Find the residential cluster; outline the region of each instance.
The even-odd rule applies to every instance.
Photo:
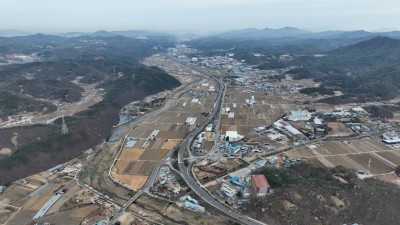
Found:
[[[162,197],[169,198],[169,199],[175,196],[181,191],[181,187],[173,173],[171,173],[170,169],[168,166],[164,166],[160,168],[160,171],[158,179],[154,182],[154,184],[150,189],[151,192],[157,195]]]

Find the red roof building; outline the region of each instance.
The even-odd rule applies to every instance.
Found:
[[[256,191],[257,196],[264,196],[269,193],[270,193],[270,186],[267,181],[264,175],[252,175],[252,182],[255,193]]]

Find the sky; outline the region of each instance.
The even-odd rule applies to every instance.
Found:
[[[385,30],[400,30],[400,0],[394,0],[47,0],[46,0],[0,0],[0,29],[15,29],[33,32],[53,33],[75,31],[93,32],[99,30],[147,30],[202,33],[247,28],[278,28],[288,26],[306,29],[314,31],[329,30],[366,30],[370,31]]]

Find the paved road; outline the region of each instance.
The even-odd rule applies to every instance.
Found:
[[[160,169],[164,162],[159,162],[152,171],[151,175],[148,178],[144,186],[132,197],[117,211],[114,213],[113,218],[113,219],[109,221],[108,225],[113,225],[116,221],[131,204],[144,193],[152,186],[156,179]]]
[[[213,109],[212,116],[209,117],[183,140],[179,148],[178,157],[178,162],[179,168],[185,181],[190,188],[200,197],[209,204],[214,207],[218,209],[227,215],[231,217],[244,224],[257,225],[263,224],[263,223],[253,219],[227,207],[216,200],[200,186],[191,175],[191,166],[187,167],[184,164],[183,160],[185,151],[190,144],[193,136],[199,133],[214,119],[215,119],[220,110],[223,94],[225,90],[225,86],[221,78],[212,77],[219,85],[219,92],[215,104],[216,107]]]
[[[191,175],[191,167],[184,166],[183,160],[184,152],[191,142],[193,137],[199,133],[214,119],[216,119],[221,107],[222,99],[225,89],[225,85],[221,78],[217,77],[212,77],[200,71],[199,72],[204,76],[214,80],[218,83],[219,89],[218,95],[215,101],[215,106],[210,116],[194,130],[187,135],[185,139],[177,146],[178,150],[178,161],[179,169],[185,181],[192,190],[206,202],[229,216],[244,224],[257,225],[263,224],[263,223],[243,215],[236,211],[222,204],[216,200],[204,190],[200,186]],[[114,214],[113,218],[118,218],[137,198],[145,192],[153,185],[161,167],[166,162],[160,161],[155,167],[145,184],[134,196],[130,199]],[[159,111],[141,118],[135,121],[134,124],[137,124],[152,116],[157,116],[167,108],[165,107]],[[113,224],[116,219],[112,219],[108,224]],[[174,152],[171,151],[166,158],[167,158]]]
[[[155,117],[166,111],[172,107],[173,107],[176,102],[175,96],[180,96],[186,91],[188,87],[197,84],[202,81],[198,81],[193,83],[185,85],[180,88],[169,97],[164,105],[160,108],[142,117],[136,119],[132,121],[119,126],[119,127],[115,128],[110,136],[108,141],[117,141],[120,133],[124,131],[130,127],[133,127],[141,123],[150,118]],[[113,218],[107,223],[110,225],[114,224],[116,221],[131,204],[151,187],[154,183],[156,179],[160,169],[165,163],[164,160],[157,163],[153,169],[145,184],[140,188],[136,194],[132,197],[117,211],[113,214]],[[112,167],[120,154],[118,153],[115,158],[110,168],[109,173],[110,178],[113,179],[111,176],[111,171]],[[165,158],[169,158],[173,153],[171,150]]]

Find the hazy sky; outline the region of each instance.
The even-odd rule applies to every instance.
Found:
[[[150,30],[175,31],[183,30],[203,32],[246,28],[250,27],[257,28],[275,28],[289,26],[315,30],[340,29],[344,30],[361,29],[371,30],[384,29],[395,29],[400,30],[400,0],[394,0],[195,0],[61,0],[0,0],[0,29],[17,29],[35,32],[95,31],[100,29],[111,30],[145,29]]]

